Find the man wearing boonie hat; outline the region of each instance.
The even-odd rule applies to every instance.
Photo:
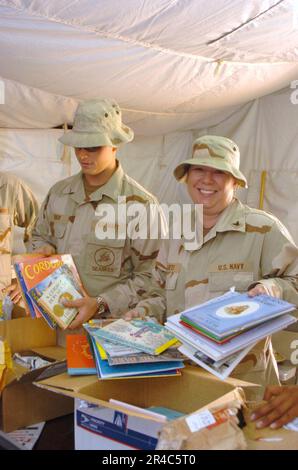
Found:
[[[250,295],[267,294],[298,304],[298,250],[287,230],[276,217],[263,211],[249,207],[238,200],[235,194],[237,187],[247,187],[246,178],[239,169],[240,153],[237,145],[231,140],[225,137],[207,135],[194,140],[192,156],[178,165],[174,171],[175,178],[180,182],[186,183],[189,195],[194,203],[203,205],[203,239],[197,246],[191,247],[187,246],[183,237],[178,240],[163,240],[153,271],[153,285],[147,299],[141,300],[135,309],[127,313],[126,318],[130,318],[145,312],[156,317],[166,317],[225,293],[234,285],[237,291],[249,291]],[[261,383],[273,383],[278,381],[275,371],[275,362],[272,356],[270,339],[259,344],[236,369],[234,375],[246,380]]]
[[[133,131],[122,123],[121,111],[116,101],[104,99],[92,99],[79,104],[75,116],[72,130],[64,134],[59,140],[64,144],[74,147],[76,156],[81,167],[80,173],[60,181],[51,188],[41,209],[33,234],[33,246],[36,251],[46,254],[61,253],[68,253],[72,254],[84,286],[89,296],[75,302],[65,302],[66,307],[77,306],[80,312],[69,327],[76,328],[93,316],[98,314],[118,316],[136,304],[149,287],[152,264],[157,255],[160,243],[158,239],[141,238],[129,239],[128,236],[99,239],[96,235],[96,229],[102,223],[97,211],[107,205],[115,209],[115,219],[108,223],[110,229],[114,228],[116,233],[122,222],[118,220],[118,197],[125,197],[127,204],[139,203],[149,211],[149,205],[155,219],[150,223],[159,223],[159,208],[156,198],[154,197],[125,173],[116,157],[116,152],[119,145],[131,142],[134,136]]]

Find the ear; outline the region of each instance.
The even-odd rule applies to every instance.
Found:
[[[116,153],[117,149],[116,147],[112,147],[113,154],[114,153]]]

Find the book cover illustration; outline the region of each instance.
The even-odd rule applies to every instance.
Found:
[[[56,322],[62,329],[66,329],[78,313],[78,308],[66,308],[63,304],[62,300],[74,300],[82,298],[83,294],[77,281],[74,277],[72,272],[67,265],[63,265],[36,285],[33,289],[30,289],[29,294],[34,298],[38,305],[45,309],[45,310]]]
[[[248,296],[248,294],[241,294],[234,292],[227,297],[206,305],[202,304],[198,307],[192,308],[181,313],[181,320],[186,323],[203,329],[214,334],[218,337],[225,336],[261,323],[295,309],[294,305],[283,300],[266,295],[259,295],[253,298]]]
[[[38,309],[34,304],[28,293],[28,287],[25,281],[23,273],[23,267],[24,263],[29,261],[34,263],[45,256],[37,253],[27,253],[25,254],[19,254],[12,257],[14,269],[22,297],[25,309],[27,315],[33,318],[42,316]]]
[[[91,338],[93,346],[93,352],[94,354],[99,378],[104,379],[135,377],[155,376],[166,375],[177,375],[177,370],[185,367],[182,361],[177,361],[153,363],[139,364],[125,364],[110,366],[107,360],[103,360],[100,355],[95,337],[93,335]]]
[[[159,354],[177,342],[177,339],[161,325],[152,321],[134,320],[127,321],[120,319],[100,329],[96,330],[93,334],[98,340],[107,340],[125,345],[153,355]]]
[[[96,367],[95,363],[90,347],[87,337],[84,335],[75,334],[73,335],[66,335],[66,347],[67,367],[69,375],[89,375],[96,374]]]
[[[218,344],[204,336],[198,334],[194,331],[181,325],[180,320],[180,314],[169,316],[165,325],[183,344],[191,345],[193,347],[203,352],[208,356],[215,360],[219,360],[245,348],[278,331],[284,329],[297,321],[294,316],[287,314],[274,318],[269,321],[256,325],[255,327],[245,331],[239,335],[236,336],[229,341],[222,344]]]
[[[185,359],[184,355],[176,348],[171,347],[164,352],[158,355],[152,355],[147,353],[139,352],[135,354],[125,355],[120,356],[116,357],[111,357],[107,353],[107,358],[109,365],[134,364],[143,364],[157,362],[169,362],[181,360]]]
[[[14,266],[17,276],[22,294],[32,317],[43,317],[50,327],[53,328],[57,325],[55,322],[44,309],[41,305],[38,305],[36,296],[29,293],[29,291],[48,276],[52,274],[55,270],[63,265],[67,265],[71,270],[80,290],[83,290],[79,275],[72,257],[70,254],[56,254],[45,258],[43,254],[34,253],[30,254],[16,255],[14,258]]]

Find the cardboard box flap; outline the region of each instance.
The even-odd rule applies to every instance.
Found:
[[[49,358],[49,359],[53,359],[56,361],[64,361],[66,358],[66,349],[60,346],[47,346],[45,347],[38,347],[32,348],[30,349],[38,355],[46,359]]]
[[[25,350],[32,349],[36,347],[54,346],[56,343],[56,331],[51,329],[42,318],[34,319],[28,317],[24,318],[19,318],[0,322],[0,337],[7,340],[12,353],[18,352]]]
[[[38,386],[38,387],[47,389],[54,392],[64,394],[68,396],[73,396],[79,393],[81,389],[94,382],[98,382],[98,379],[96,375],[76,376],[71,376],[66,373],[63,373],[58,375],[53,376],[44,380],[40,377],[39,381],[34,382],[34,385]]]

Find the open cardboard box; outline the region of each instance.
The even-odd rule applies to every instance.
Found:
[[[258,386],[235,379],[229,379],[222,381],[197,367],[186,366],[180,377],[174,377],[133,379],[99,380],[95,376],[83,377],[71,377],[66,374],[62,374],[34,383],[38,386],[57,393],[75,398],[75,437],[76,449],[103,449],[107,450],[120,449],[155,449],[159,432],[164,424],[163,420],[108,402],[111,398],[142,408],[153,406],[164,407],[189,414],[228,394],[233,393],[236,387],[243,387],[248,397],[253,397]]]
[[[48,327],[43,319],[34,319],[26,317],[0,322],[0,337],[7,340],[12,353],[29,351],[51,361],[50,365],[31,371],[16,364],[13,370],[7,371],[4,377],[5,385],[1,395],[0,407],[1,427],[6,433],[21,427],[44,421],[73,412],[73,399],[60,395],[54,395],[48,391],[39,389],[32,384],[34,380],[60,373],[66,369],[65,358],[65,349],[57,345],[56,331]]]

